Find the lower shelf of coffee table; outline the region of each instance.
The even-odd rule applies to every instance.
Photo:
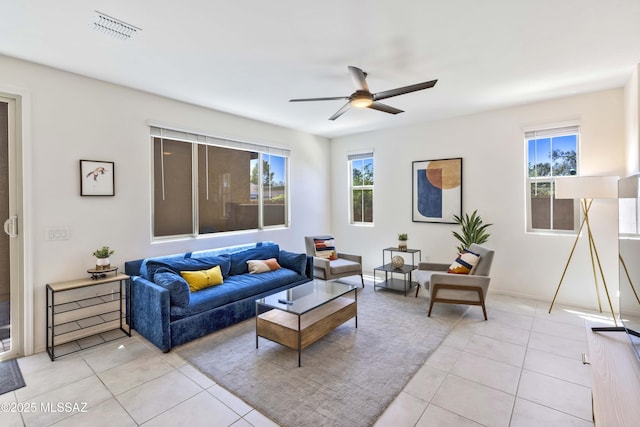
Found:
[[[357,316],[357,302],[353,299],[341,297],[300,316],[282,310],[274,309],[261,314],[257,317],[256,330],[257,335],[293,349],[300,350],[305,348],[348,320]]]

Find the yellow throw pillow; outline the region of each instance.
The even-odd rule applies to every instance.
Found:
[[[223,279],[220,266],[216,266],[207,270],[193,271],[181,271],[180,274],[187,282],[192,293],[212,286],[223,284]]]

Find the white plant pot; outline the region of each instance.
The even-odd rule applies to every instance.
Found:
[[[407,250],[407,241],[399,241],[398,243],[398,247],[400,251],[406,252]]]
[[[99,269],[106,269],[110,267],[110,258],[108,257],[106,258],[96,258],[96,267]]]

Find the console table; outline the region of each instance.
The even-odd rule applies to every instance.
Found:
[[[57,357],[78,351],[126,336],[131,336],[131,327],[126,317],[130,312],[130,285],[129,276],[125,274],[120,274],[116,272],[112,277],[86,278],[47,284],[46,289],[46,349],[52,361]]]
[[[640,363],[632,349],[629,340],[625,332],[591,332],[591,326],[599,326],[586,321],[587,331],[588,355],[592,375],[593,418],[596,426],[610,426],[615,427],[640,425],[640,407],[637,400],[640,395]]]
[[[411,277],[413,271],[417,269],[422,255],[420,249],[409,249],[402,251],[397,247],[391,247],[383,249],[383,263],[381,266],[374,268],[374,290],[378,287],[395,291],[403,292],[405,296],[409,290],[413,288],[414,284]],[[400,268],[395,268],[392,263],[393,254],[402,254],[411,255],[411,264],[405,264]],[[377,283],[376,278],[376,271],[384,272],[385,278],[384,282]],[[394,277],[394,274],[402,275],[402,279]],[[416,263],[415,258],[416,253],[418,256],[418,263]],[[389,262],[386,261],[388,255]]]

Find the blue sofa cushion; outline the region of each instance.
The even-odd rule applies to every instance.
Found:
[[[184,254],[175,254],[173,255],[168,255],[160,257],[149,258],[143,259],[140,265],[139,270],[139,274],[134,274],[140,276],[146,279],[151,281],[151,280],[147,266],[148,262],[159,261],[165,262],[168,260],[181,259],[185,258]],[[155,274],[155,268],[154,271]]]
[[[283,268],[287,268],[294,271],[300,275],[304,275],[306,269],[306,265],[307,259],[306,254],[302,253],[295,253],[283,250],[279,254],[279,263]]]
[[[196,258],[171,258],[164,260],[156,259],[148,261],[146,266],[147,270],[148,279],[155,282],[155,275],[159,269],[166,268],[178,274],[182,271],[195,271],[208,269],[218,265],[220,266],[223,277],[225,279],[229,276],[230,260],[229,255],[219,255],[221,256]]]
[[[178,274],[171,270],[165,267],[160,267],[155,273],[154,279],[156,284],[165,288],[169,291],[170,297],[170,302],[171,306],[187,307],[190,302],[190,292],[188,283]]]
[[[280,250],[278,245],[267,245],[257,247],[239,252],[233,253],[230,254],[231,262],[230,275],[237,275],[246,274],[249,272],[247,262],[249,260],[263,260],[271,258],[275,258],[278,259]]]
[[[282,268],[277,270],[264,273],[257,275],[253,274],[235,275],[231,275],[223,284],[202,290],[190,295],[190,304],[185,307],[171,306],[171,321],[173,321],[195,315],[229,303],[238,301],[298,281],[306,279],[306,277],[286,268]]]

